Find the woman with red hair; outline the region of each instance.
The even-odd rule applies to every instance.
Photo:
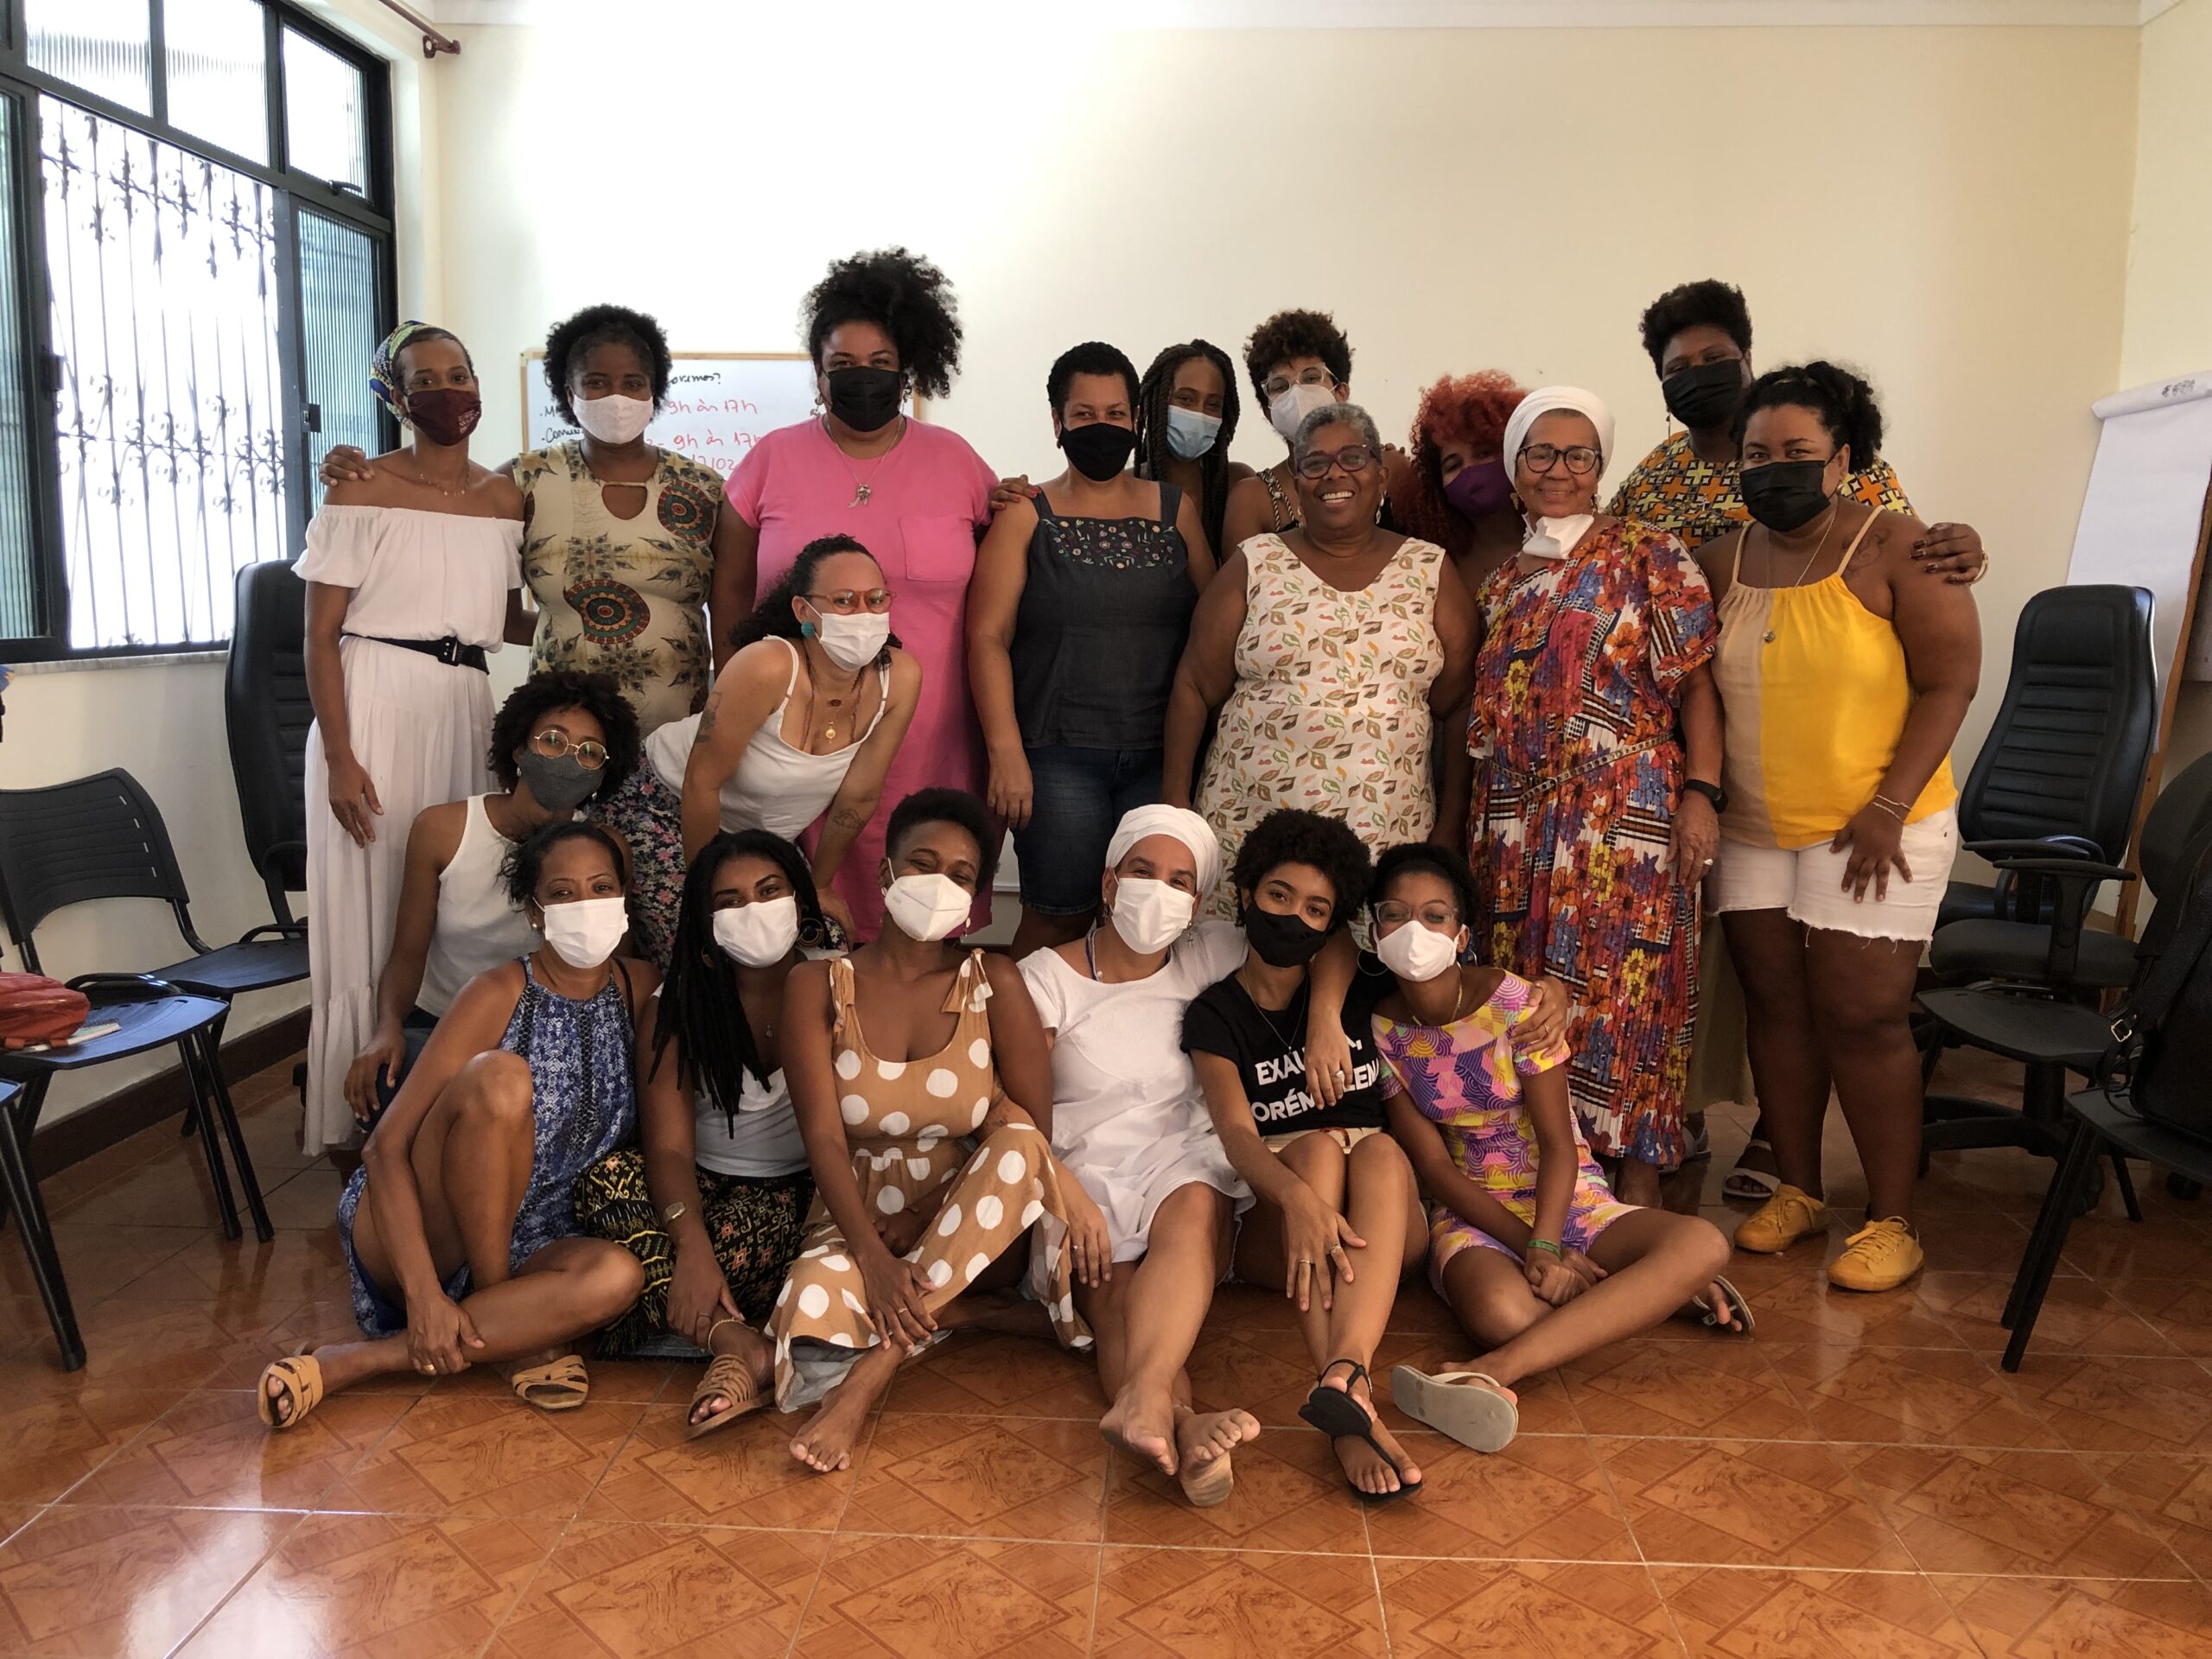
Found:
[[[1518,550],[1525,531],[1512,504],[1512,487],[1500,450],[1505,425],[1528,391],[1502,371],[1488,370],[1462,376],[1441,378],[1423,392],[1410,433],[1411,463],[1392,480],[1390,512],[1411,533],[1444,546],[1471,591]]]

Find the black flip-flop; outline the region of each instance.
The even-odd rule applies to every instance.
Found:
[[[1363,1440],[1398,1475],[1401,1484],[1396,1491],[1379,1493],[1366,1491],[1346,1477],[1348,1490],[1363,1504],[1381,1504],[1420,1492],[1423,1482],[1406,1479],[1402,1467],[1378,1441],[1374,1434],[1375,1421],[1349,1391],[1360,1379],[1372,1380],[1364,1365],[1347,1358],[1332,1361],[1322,1373],[1339,1363],[1351,1366],[1344,1389],[1331,1389],[1319,1380],[1298,1413],[1301,1419],[1332,1439],[1351,1438]]]

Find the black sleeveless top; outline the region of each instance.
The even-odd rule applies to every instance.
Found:
[[[1196,601],[1183,539],[1175,524],[1182,492],[1163,481],[1159,519],[1065,518],[1057,515],[1041,492],[1031,499],[1039,518],[1028,546],[1026,579],[1010,650],[1015,703],[1025,746],[1139,750],[1160,747],[1168,698]]]

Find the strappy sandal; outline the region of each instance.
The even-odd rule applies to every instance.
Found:
[[[1749,1338],[1755,1333],[1755,1319],[1747,1301],[1728,1279],[1716,1274],[1711,1282],[1720,1290],[1732,1317],[1731,1322],[1724,1327],[1707,1297],[1700,1295],[1692,1299],[1692,1305],[1699,1313],[1705,1325],[1709,1328],[1721,1329],[1732,1337]]]
[[[556,1413],[575,1409],[588,1402],[589,1378],[582,1356],[570,1352],[540,1366],[516,1371],[509,1377],[513,1393],[526,1403],[544,1411]]]
[[[1781,1185],[1779,1175],[1771,1173],[1745,1168],[1740,1161],[1724,1179],[1720,1190],[1725,1198],[1761,1203],[1772,1197]],[[1770,1143],[1764,1136],[1752,1136],[1745,1147],[1745,1156],[1756,1147],[1772,1154]]]
[[[1380,1443],[1374,1433],[1375,1421],[1349,1392],[1361,1380],[1372,1381],[1366,1366],[1349,1358],[1338,1358],[1323,1368],[1321,1378],[1338,1363],[1351,1366],[1344,1389],[1332,1389],[1319,1379],[1298,1412],[1300,1418],[1333,1440],[1350,1438],[1364,1441],[1397,1475],[1401,1484],[1395,1491],[1372,1493],[1357,1485],[1347,1472],[1346,1482],[1354,1497],[1369,1505],[1388,1503],[1421,1491],[1423,1482],[1406,1480],[1402,1465]]]
[[[306,1344],[290,1354],[272,1363],[264,1370],[257,1386],[257,1411],[261,1421],[271,1429],[281,1433],[298,1426],[326,1396],[321,1369]],[[272,1399],[266,1384],[272,1376],[282,1382],[282,1395]],[[275,1408],[280,1399],[289,1406],[286,1414],[280,1417]]]
[[[1465,1370],[1428,1375],[1404,1364],[1393,1369],[1393,1395],[1395,1403],[1409,1415],[1473,1450],[1488,1453],[1500,1451],[1514,1439],[1518,1425],[1517,1396],[1487,1374]]]
[[[768,1402],[749,1368],[739,1356],[727,1355],[713,1357],[690,1400],[690,1413],[696,1413],[702,1400],[719,1395],[731,1403],[702,1419],[690,1422],[686,1437],[695,1439],[766,1405]],[[724,1319],[710,1327],[708,1338],[709,1346],[721,1324],[733,1321]]]

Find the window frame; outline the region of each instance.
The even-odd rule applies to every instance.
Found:
[[[0,0],[0,96],[12,104],[7,153],[0,160],[0,188],[9,192],[18,229],[16,267],[0,273],[22,296],[23,390],[32,431],[31,583],[39,632],[18,639],[0,635],[0,664],[162,658],[227,648],[228,640],[75,648],[69,642],[69,591],[58,444],[51,423],[60,385],[60,360],[54,349],[42,193],[41,97],[51,97],[252,179],[272,191],[276,238],[276,339],[285,442],[285,539],[294,553],[304,544],[312,481],[304,472],[309,443],[298,215],[308,210],[366,235],[375,250],[378,334],[387,331],[397,315],[391,84],[386,60],[284,0],[262,0],[270,162],[262,164],[168,124],[164,0],[149,0],[151,115],[130,110],[29,65],[26,0]],[[286,139],[283,44],[286,29],[300,35],[362,70],[368,181],[363,195],[290,168]],[[398,435],[389,414],[380,411],[378,423],[386,447]]]

